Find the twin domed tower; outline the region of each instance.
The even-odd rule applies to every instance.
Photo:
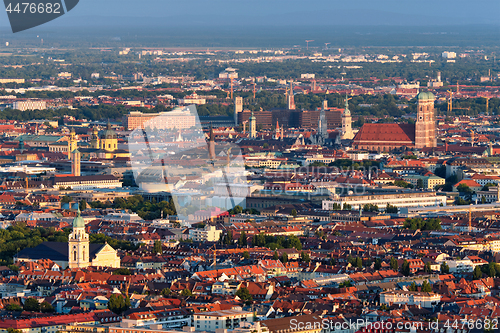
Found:
[[[93,132],[91,142],[90,144],[91,148],[104,150],[109,151],[113,151],[117,150],[118,141],[116,132],[111,128],[111,125],[108,121],[107,128],[100,135],[96,127],[93,128]]]

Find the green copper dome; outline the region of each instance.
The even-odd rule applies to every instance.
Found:
[[[106,130],[102,132],[101,136],[99,137],[102,139],[115,139],[117,138],[117,134],[116,133],[112,128],[110,123],[108,122]]]
[[[417,95],[417,99],[420,100],[434,100],[435,98],[435,96],[430,92],[421,92]]]
[[[83,228],[85,227],[85,223],[83,218],[81,217],[81,213],[79,209],[78,208],[78,212],[76,217],[74,218],[73,223],[73,229],[76,228]]]

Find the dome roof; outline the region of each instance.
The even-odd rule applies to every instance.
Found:
[[[417,95],[417,99],[420,100],[434,100],[435,98],[435,96],[430,92],[421,92]]]
[[[101,139],[117,139],[117,135],[115,131],[111,128],[111,125],[108,121],[107,128],[105,131],[104,130],[100,136]]]
[[[78,212],[76,217],[74,218],[73,223],[73,228],[83,228],[85,227],[85,223],[83,217],[82,219],[80,211],[78,208]]]

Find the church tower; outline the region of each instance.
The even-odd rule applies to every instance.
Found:
[[[93,130],[90,145],[91,148],[96,149],[100,149],[99,134],[96,126],[95,128],[94,126]]]
[[[256,138],[256,118],[253,113],[253,110],[249,119],[249,126],[250,138]]]
[[[290,91],[287,97],[287,106],[289,110],[295,110],[296,107],[295,106],[293,90],[293,84],[294,83],[290,82]]]
[[[234,114],[234,118],[235,126],[239,125],[238,124],[238,116],[243,110],[243,98],[240,96],[236,97],[235,98]]]
[[[325,111],[325,104],[323,104],[323,106],[321,109],[319,118],[318,123],[318,133],[317,131],[318,136],[324,139],[327,139],[328,137],[328,133],[327,128],[328,128],[326,116]]]
[[[426,147],[437,147],[436,128],[436,123],[434,105],[435,96],[429,92],[422,92],[417,95],[418,104],[417,109],[417,120],[415,126],[415,147],[419,149]]]
[[[348,99],[346,95],[345,103],[345,107],[344,111],[342,115],[342,128],[341,139],[347,140],[351,140],[355,137],[354,136],[352,129],[352,119],[351,114],[349,109],[348,100]]]
[[[70,133],[70,137],[68,143],[68,158],[71,159],[71,152],[73,152],[76,148],[77,150],[77,143],[76,134],[74,128],[72,128]]]
[[[71,152],[71,167],[73,176],[78,177],[81,175],[81,158],[80,153],[77,148],[75,150]]]
[[[85,224],[83,219],[81,216],[79,208],[77,215],[73,221],[73,232],[69,235],[69,239],[68,258],[69,268],[85,268],[89,266],[89,236],[85,230]]]

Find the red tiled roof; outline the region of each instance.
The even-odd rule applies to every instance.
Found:
[[[457,187],[463,184],[467,185],[469,187],[480,187],[482,186],[475,181],[471,179],[464,179],[454,185],[453,186],[453,187]]]
[[[392,123],[388,124],[380,123],[375,124],[364,124],[356,135],[353,141],[387,141],[408,142],[412,143],[415,139],[415,125],[411,124],[398,124]]]

